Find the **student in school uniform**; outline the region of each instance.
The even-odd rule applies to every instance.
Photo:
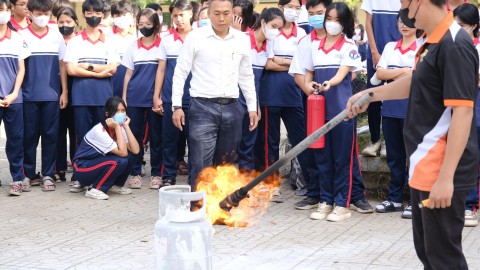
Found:
[[[111,9],[111,13],[113,20],[114,25],[112,30],[113,34],[112,40],[117,47],[117,50],[121,60],[125,54],[128,47],[137,39],[132,27],[131,26],[135,24],[135,20],[132,15],[133,11],[131,4],[128,0],[121,0],[113,3]],[[123,96],[123,92],[124,80],[126,71],[126,67],[122,65],[117,66],[117,71],[113,77],[113,95],[121,97]]]
[[[479,10],[472,4],[467,4],[459,5],[453,12],[454,18],[465,31],[467,31],[472,39],[480,57],[479,26]],[[476,227],[478,224],[478,217],[477,212],[479,208],[479,188],[480,182],[477,174],[477,183],[471,191],[467,194],[465,212],[465,227]],[[480,150],[480,95],[478,95],[475,104],[476,125],[477,133],[477,138],[479,146],[479,152]]]
[[[197,28],[203,27],[211,24],[209,19],[208,16],[208,7],[203,7],[199,12],[199,18],[198,23],[197,21],[198,26]]]
[[[267,43],[275,39],[280,33],[279,29],[283,27],[286,22],[282,11],[277,8],[268,8],[262,12],[258,20],[248,34],[250,39],[251,48],[250,52],[251,56],[253,72],[255,79],[255,88],[257,92],[257,97],[260,90],[260,79],[262,75],[268,58],[267,47]],[[238,153],[238,168],[245,171],[254,171],[254,151],[257,134],[257,129],[249,131],[250,120],[248,110],[245,99],[241,93],[240,96],[240,101],[245,110],[242,129],[242,139],[239,146]]]
[[[86,21],[86,25],[83,31],[68,42],[64,61],[66,62],[68,74],[73,78],[72,89],[72,104],[74,111],[76,134],[76,145],[80,143],[87,132],[104,118],[103,107],[108,98],[113,95],[112,76],[115,74],[117,66],[120,61],[119,56],[111,39],[99,30],[98,26],[103,16],[103,9],[104,3],[100,0],[86,0],[82,5],[82,14]],[[75,181],[70,188],[70,192],[82,192],[83,188],[79,182]]]
[[[0,121],[4,122],[7,139],[6,144],[6,153],[9,164],[10,173],[12,177],[13,181],[10,185],[9,195],[21,196],[22,191],[30,191],[30,183],[25,177],[23,170],[23,138],[24,134],[23,119],[23,100],[21,87],[25,72],[25,60],[30,54],[28,47],[21,35],[10,29],[7,25],[10,19],[11,13],[11,3],[7,0],[0,0],[0,99]]]
[[[64,60],[67,64],[67,70],[69,75],[73,77],[72,94],[72,105],[74,108],[75,121],[77,137],[77,145],[80,143],[84,135],[97,123],[103,119],[103,107],[107,99],[113,96],[112,77],[115,73],[120,60],[114,44],[112,40],[97,28],[103,16],[103,9],[104,3],[100,0],[86,0],[82,5],[82,12],[86,22],[85,29],[77,36],[73,38],[68,42]]]
[[[277,37],[267,44],[268,59],[265,67],[265,71],[260,81],[260,89],[259,98],[262,116],[258,132],[255,153],[256,157],[256,170],[260,171],[268,167],[279,159],[280,127],[281,119],[284,122],[288,132],[289,141],[293,147],[306,137],[306,128],[304,118],[304,111],[302,101],[301,90],[295,83],[293,77],[288,74],[289,66],[299,40],[306,35],[305,31],[294,23],[299,16],[301,5],[298,0],[280,0],[278,4],[279,8],[284,14],[286,23]],[[305,155],[301,154],[299,158],[304,176],[308,178],[309,172],[306,166]],[[275,189],[272,201],[279,202],[283,202],[283,198],[280,193],[279,189]]]
[[[325,25],[327,36],[321,39],[319,46],[312,47],[306,57],[306,66],[308,71],[305,75],[305,88],[311,95],[315,90],[312,86],[317,85],[325,98],[325,120],[329,121],[344,109],[348,99],[352,94],[352,86],[351,79],[352,73],[359,64],[360,58],[356,45],[350,40],[354,33],[354,18],[353,14],[346,4],[342,2],[330,4],[326,12]],[[352,168],[356,157],[356,121],[352,119],[339,124],[325,136],[325,147],[321,149],[312,149],[318,171],[317,178],[320,182],[321,190],[320,196],[321,202],[317,211],[311,214],[310,218],[318,220],[325,218],[330,221],[342,221],[351,217],[351,213],[349,209],[352,189],[353,172]]]
[[[403,133],[404,125],[407,109],[408,99],[402,100],[384,101],[382,107],[382,128],[386,147],[387,163],[391,172],[391,177],[389,191],[387,200],[381,203],[376,206],[376,211],[380,213],[385,213],[399,211],[403,210],[402,217],[407,218],[411,218],[411,203],[404,210],[403,205],[403,191],[407,182],[407,161]],[[417,29],[407,27],[398,15],[398,30],[402,35],[402,39],[388,43],[385,47],[376,68],[377,69],[376,76],[379,80],[390,82],[394,81],[411,74],[415,59],[415,54],[417,47]]]
[[[151,166],[152,167],[150,188],[155,189],[159,189],[159,180],[161,175],[162,159],[162,117],[154,112],[152,99],[154,91],[155,81],[155,75],[157,71],[158,61],[161,40],[158,34],[160,27],[158,17],[154,10],[148,8],[141,11],[137,19],[137,29],[142,33],[143,37],[129,45],[121,64],[127,68],[124,84],[123,98],[128,105],[130,117],[132,121],[131,129],[138,142],[142,142],[145,135],[146,124],[144,120],[146,116],[149,127],[150,139]],[[128,181],[129,188],[139,189],[142,185],[140,174],[141,174],[142,159],[144,148],[140,146],[140,151],[136,161],[132,168],[130,173],[131,177]]]
[[[28,17],[32,14],[29,11],[27,6],[28,0],[14,0],[12,1],[11,2],[11,9],[13,14],[12,15],[10,19],[10,23],[13,28],[18,31],[26,28],[30,25],[31,21]]]
[[[363,0],[361,8],[366,14],[366,31],[369,43],[369,50],[367,50],[367,87],[372,89],[373,85],[369,82],[375,72],[375,68],[379,60],[385,46],[388,42],[400,40],[401,36],[397,29],[397,15],[402,1],[396,0]],[[367,156],[378,156],[379,152],[385,149],[380,140],[381,122],[381,102],[377,102],[370,105],[368,109],[368,122],[370,134],[370,142],[366,148],[362,150],[362,155]]]
[[[233,7],[234,14],[233,18],[232,27],[237,30],[244,32],[248,32],[252,29],[251,28],[255,22],[255,18],[253,14],[254,7],[252,2],[248,0],[235,0],[234,3],[234,9]]]
[[[314,29],[308,21],[310,16],[309,17],[308,9],[306,6],[306,5],[308,1],[302,0],[301,3],[301,12],[296,22],[298,25],[299,26],[304,29],[307,34],[310,34]]]
[[[139,153],[140,148],[130,128],[131,120],[127,115],[127,110],[125,102],[120,98],[116,96],[108,99],[105,105],[104,111],[105,115],[103,120],[92,128],[85,136],[79,146],[74,159],[74,174],[82,186],[88,186],[85,196],[92,199],[105,200],[109,199],[108,190],[112,193],[123,195],[131,194],[133,190],[123,187],[126,181],[131,167],[135,159],[135,155]]]
[[[191,26],[193,15],[191,3],[187,0],[177,0],[172,3],[169,8],[172,20],[175,24],[177,28],[171,29],[171,34],[163,37],[160,47],[160,53],[158,56],[159,63],[156,75],[155,92],[153,96],[153,110],[157,113],[164,116],[162,132],[163,153],[164,169],[158,183],[160,186],[173,185],[176,183],[177,169],[177,159],[179,150],[178,143],[181,133],[188,133],[188,120],[185,124],[185,129],[181,131],[177,128],[171,120],[173,115],[172,106],[172,94],[173,76],[177,61],[179,55],[185,39],[192,30]],[[187,120],[188,118],[188,109],[190,102],[190,96],[189,94],[191,75],[188,75],[183,89],[184,93],[182,100],[182,106]]]
[[[306,2],[305,10],[307,13],[308,18],[306,20],[310,28],[314,29],[299,41],[294,54],[289,70],[289,74],[293,75],[295,81],[297,85],[302,91],[302,98],[304,110],[306,110],[306,106],[307,94],[304,81],[306,72],[305,61],[304,56],[312,46],[318,46],[320,39],[327,35],[324,26],[325,14],[327,7],[333,2],[330,0],[310,0]],[[295,203],[294,208],[301,210],[308,210],[317,207],[320,199],[320,187],[318,181],[311,177],[307,181],[307,190],[305,199]],[[311,174],[315,174],[315,167],[311,151],[308,149],[303,154],[308,156],[307,158],[308,166]],[[307,121],[305,112],[304,114],[305,122]]]
[[[54,181],[60,109],[64,109],[68,103],[67,75],[63,57],[65,50],[65,45],[62,35],[57,31],[47,26],[53,5],[52,0],[30,0],[27,7],[32,13],[32,24],[20,32],[29,48],[31,55],[26,63],[26,75],[23,82],[24,142],[24,174],[35,184],[40,184],[35,173],[37,148],[40,137],[42,143],[41,164],[42,186],[42,191],[55,191],[55,179]]]
[[[110,37],[114,35],[112,27],[113,21],[111,13],[112,0],[102,0],[102,1],[104,5],[103,11],[103,15],[100,23],[98,27],[105,35],[110,36]]]
[[[71,94],[72,84],[72,77],[67,76],[68,94],[68,102],[66,107],[60,110],[60,118],[58,140],[57,146],[56,167],[55,165],[56,173],[56,181],[66,181],[65,175],[68,168],[67,155],[67,132],[68,130],[69,146],[69,152],[70,162],[73,162],[73,158],[75,154],[76,145],[75,128],[75,124],[73,111]],[[61,9],[60,9],[56,15],[57,17],[58,29],[64,38],[65,44],[78,34],[75,30],[78,25],[78,19],[74,10],[70,7],[66,7]]]

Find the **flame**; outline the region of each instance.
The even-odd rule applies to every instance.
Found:
[[[205,168],[200,174],[197,180],[196,187],[196,191],[205,191],[207,195],[206,206],[207,218],[213,224],[224,224],[231,227],[246,227],[258,221],[258,217],[264,213],[268,207],[274,188],[279,187],[279,177],[271,177],[258,185],[253,189],[248,192],[249,196],[240,202],[240,205],[229,212],[223,210],[219,207],[219,203],[226,197],[238,189],[244,186],[251,181],[259,174],[255,172],[251,173],[242,173],[233,165],[223,165],[215,168],[211,167]]]

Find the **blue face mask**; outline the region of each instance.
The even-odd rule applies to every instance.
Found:
[[[199,27],[202,27],[211,25],[211,23],[209,19],[202,19],[204,20],[200,20],[199,23]]]
[[[313,15],[308,17],[308,22],[313,28],[318,29],[323,29],[324,27],[324,25],[325,15]]]
[[[125,122],[126,118],[126,113],[118,113],[116,114],[112,117],[114,121],[121,125],[122,124]]]

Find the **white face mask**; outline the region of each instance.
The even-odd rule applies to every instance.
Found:
[[[265,36],[267,40],[273,40],[275,38],[279,35],[279,31],[278,29],[274,29],[270,28],[264,24],[263,23],[262,29]]]
[[[289,8],[285,8],[284,11],[284,15],[287,22],[295,22],[299,16],[301,11],[302,10],[296,11],[295,9]]]
[[[32,16],[33,22],[38,26],[42,28],[48,25],[49,19],[50,21],[50,16],[44,15],[40,15],[42,16]]]
[[[355,29],[354,32],[355,30],[355,34],[359,35],[361,33],[361,29]]]
[[[2,11],[4,12],[0,12],[0,23],[1,25],[6,24],[8,23],[11,17],[11,12],[9,11]]]
[[[130,27],[132,23],[132,19],[131,16],[125,15],[119,17],[113,18],[114,25],[121,29],[126,29]]]
[[[336,22],[328,21],[325,26],[327,33],[334,36],[339,34],[342,33],[343,29],[343,28],[340,24]]]

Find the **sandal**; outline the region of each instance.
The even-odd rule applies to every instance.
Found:
[[[150,185],[150,189],[158,189],[163,186],[163,182],[161,178],[158,176],[152,176],[151,179]]]
[[[25,178],[22,182],[22,192],[29,192],[31,191],[31,187],[30,180],[29,178]]]
[[[16,181],[12,183],[11,182],[10,187],[9,194],[12,195],[16,196],[20,196],[22,192],[22,182],[20,181]]]
[[[31,186],[37,186],[41,185],[42,181],[42,177],[43,178],[41,175],[39,171],[35,176],[33,180],[32,178],[30,181]]]
[[[55,179],[57,183],[59,183],[63,181],[66,181],[66,172],[64,171],[57,171],[55,175]]]
[[[42,191],[55,191],[55,187],[56,188],[54,180],[49,176],[44,176],[46,177],[43,177]]]
[[[141,179],[141,177],[137,175],[133,176],[131,176],[130,180],[128,182],[128,187],[132,189],[141,189],[142,184]]]

